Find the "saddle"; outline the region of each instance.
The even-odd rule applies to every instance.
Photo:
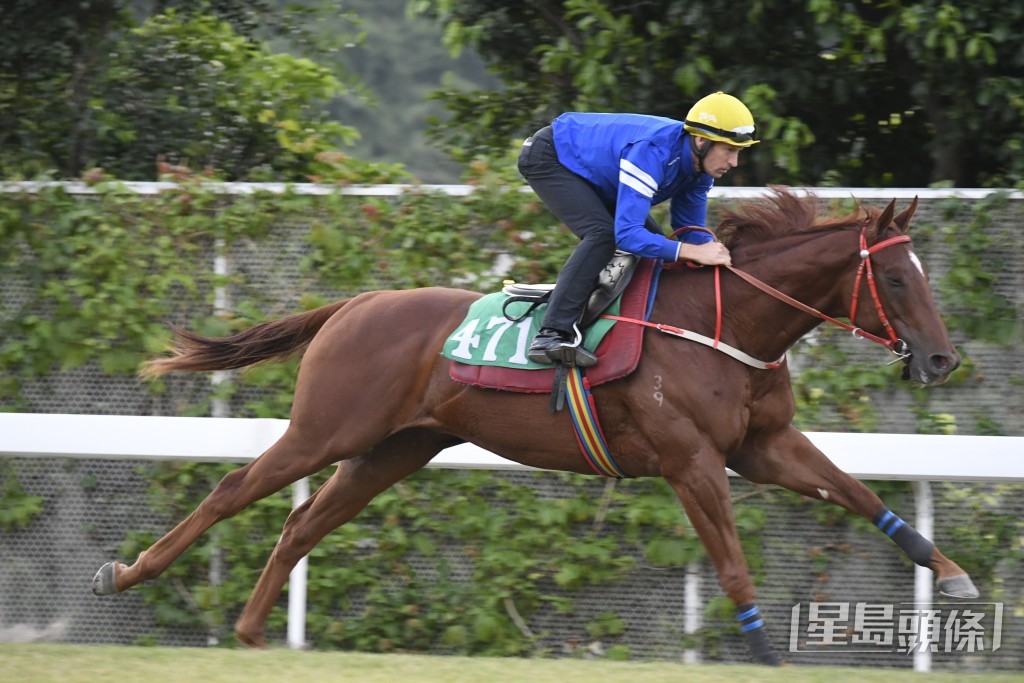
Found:
[[[623,251],[617,251],[599,275],[597,283],[577,321],[578,328],[584,329],[598,318],[627,287],[640,260],[639,256]],[[502,312],[507,319],[517,322],[529,316],[534,309],[548,301],[554,288],[555,284],[523,285],[507,281],[502,291],[509,297],[502,307]],[[584,367],[593,363],[593,356],[587,364],[577,359],[576,353],[570,353],[556,366],[552,384],[550,407],[551,412],[558,412],[564,405],[570,367],[578,365]],[[521,316],[511,316],[508,311],[508,305],[523,302],[531,304]]]
[[[452,379],[459,383],[482,388],[527,393],[551,393],[556,369],[550,366],[530,369],[467,361],[466,355],[452,353],[451,349],[441,354],[451,360],[449,368]],[[592,387],[625,377],[635,370],[640,359],[644,327],[637,325],[612,325],[593,350],[599,361],[597,365],[588,370],[587,379]],[[659,261],[642,257],[628,280],[621,276],[620,285],[625,288],[621,298],[620,315],[644,319],[656,285]],[[516,285],[512,292],[524,292],[513,296],[543,297],[552,290],[551,286],[530,286]],[[508,295],[497,291],[495,295],[503,299],[494,312],[501,316],[504,300]],[[461,343],[451,338],[444,343],[455,348]],[[466,337],[470,339],[479,331],[474,327]],[[612,266],[607,269],[609,274],[617,272],[619,268]],[[521,362],[525,363],[525,345]],[[534,298],[522,299],[532,304]],[[488,298],[484,296],[477,304]]]
[[[594,322],[627,287],[640,261],[640,257],[624,251],[617,251],[599,275],[597,283],[577,323],[581,330]],[[547,302],[555,286],[554,284],[520,284],[507,280],[502,290],[509,298],[505,303],[502,311],[507,319],[517,322],[531,314],[535,308]],[[528,302],[530,306],[521,316],[511,316],[507,309],[510,304]]]

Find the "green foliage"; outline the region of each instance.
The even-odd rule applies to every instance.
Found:
[[[35,518],[43,512],[45,503],[44,498],[27,494],[19,482],[9,459],[4,458],[0,460],[0,499],[3,503],[0,507],[0,531],[8,532],[29,526]]]
[[[1011,598],[997,577],[997,570],[1012,567],[1019,567],[1024,558],[1024,521],[1017,515],[1000,511],[1004,502],[1020,495],[1019,487],[1008,485],[987,486],[980,484],[965,486],[946,483],[934,485],[941,487],[941,495],[952,502],[952,509],[956,510],[955,524],[949,524],[946,532],[950,543],[959,549],[964,559],[961,566],[978,581],[990,588],[990,599],[997,601]],[[1013,608],[1018,610],[1022,607],[1019,594]]]
[[[272,52],[263,44],[236,33],[229,23],[207,15],[188,16],[171,10],[128,32],[118,43],[102,83],[102,94],[94,101],[94,115],[98,125],[96,163],[122,177],[144,178],[157,169],[156,160],[166,157],[183,165],[228,179],[268,178],[305,181],[308,175],[341,180],[333,167],[346,165],[331,158],[338,148],[355,141],[357,131],[327,118],[326,103],[345,89],[329,69],[306,58]]]
[[[971,338],[993,342],[1007,346],[1020,339],[1022,331],[1022,317],[1005,295],[1000,294],[993,286],[1006,267],[1005,259],[992,256],[998,250],[1006,249],[1012,254],[1014,244],[1019,249],[1024,243],[1016,230],[1008,229],[996,232],[991,220],[991,213],[1007,205],[1006,193],[995,193],[984,200],[969,205],[962,200],[954,199],[946,201],[945,214],[950,223],[941,228],[942,237],[951,247],[952,265],[939,284],[943,297],[949,304],[948,317],[952,325],[964,330]],[[970,217],[970,222],[960,219],[965,213]]]
[[[919,186],[947,179],[961,186],[1012,186],[1024,180],[1024,133],[1019,124],[1024,114],[1024,59],[1012,28],[1024,19],[1024,2],[987,0],[962,7],[946,0],[917,0],[911,3],[843,3],[832,0],[793,0],[743,5],[717,0],[694,5],[667,0],[640,3],[623,0],[577,0],[509,4],[492,0],[417,0],[411,6],[443,23],[450,50],[476,49],[505,87],[443,93],[452,120],[435,128],[434,135],[463,155],[499,152],[563,111],[635,111],[681,118],[697,98],[720,89],[748,100],[765,143],[750,149],[741,166],[726,177],[725,182],[756,186],[771,182],[798,185]]]
[[[244,3],[209,0],[202,3],[158,2],[162,12],[137,23],[126,2],[56,2],[43,9],[36,3],[16,2],[10,24],[24,29],[13,36],[0,36],[0,59],[8,68],[0,71],[0,174],[11,177],[98,175],[98,166],[124,179],[153,179],[169,173],[176,178],[198,172],[222,179],[323,180],[349,182],[366,175],[371,167],[340,152],[359,137],[355,129],[331,118],[327,104],[343,93],[362,96],[361,86],[329,57],[352,15],[340,12],[332,24],[339,35],[328,38],[308,30],[310,9],[290,6],[282,13],[273,1],[250,0]],[[378,181],[385,182],[405,177],[397,167],[377,166]],[[287,50],[272,50],[270,38]]]
[[[82,202],[58,189],[37,194],[4,197],[0,231],[5,247],[0,254],[0,274],[32,285],[24,296],[5,302],[0,319],[4,342],[0,346],[0,368],[4,377],[0,392],[14,397],[22,379],[97,361],[108,374],[132,373],[145,356],[158,350],[166,336],[164,320],[182,320],[181,303],[200,301],[210,282],[210,267],[198,257],[220,231],[216,219],[209,216],[213,196],[196,197],[183,190],[159,205],[109,184],[94,201]],[[256,235],[261,228],[256,223],[249,227]]]
[[[83,125],[96,79],[102,71],[105,57],[110,48],[110,36],[131,23],[124,3],[105,0],[56,0],[42,4],[31,0],[11,0],[4,3],[0,37],[0,177],[32,177],[58,168],[65,174],[78,174],[83,167],[90,136],[87,126]]]
[[[895,373],[881,370],[876,366],[849,362],[846,353],[835,343],[841,332],[839,328],[821,327],[813,333],[814,343],[804,340],[793,348],[799,369],[793,378],[793,388],[797,409],[794,422],[800,429],[827,431],[833,414],[837,414],[851,430],[869,432],[877,428],[878,418],[870,393],[888,387],[895,378]]]
[[[170,264],[185,261],[200,248],[185,219],[170,231],[153,219],[150,207],[137,204],[130,210],[116,208],[118,193],[113,187],[106,197],[113,201],[96,206],[79,202],[58,191],[36,196],[27,196],[6,213],[3,232],[12,246],[2,266],[6,276],[16,270],[22,278],[37,285],[24,302],[5,316],[3,348],[0,362],[10,383],[19,375],[43,373],[56,366],[70,369],[98,356],[107,373],[132,371],[144,352],[155,349],[145,341],[163,336],[157,317],[164,312],[148,306],[143,302],[163,299],[175,287],[194,293],[203,273],[172,268]],[[132,229],[135,220],[142,230]]]
[[[259,193],[225,200],[214,188],[189,182],[157,196],[140,196],[111,181],[96,186],[91,199],[73,198],[59,189],[0,196],[0,276],[25,285],[0,305],[0,397],[16,406],[23,381],[97,362],[109,374],[132,374],[143,360],[159,352],[167,342],[167,322],[219,336],[282,314],[238,276],[225,283],[212,274],[212,259],[217,248],[230,249],[239,240],[267,240],[272,225],[289,222],[310,225],[308,254],[299,262],[306,281],[287,284],[310,309],[325,302],[315,291],[357,291],[394,286],[416,286],[460,281],[490,292],[506,275],[492,270],[497,254],[510,254],[514,273],[550,282],[571,248],[573,236],[553,225],[554,219],[534,201],[500,187],[486,167],[475,173],[481,191],[456,203],[438,195],[413,190],[398,201],[289,194],[273,197]],[[273,390],[249,406],[256,415],[286,417],[294,376],[294,363],[257,369],[222,388],[229,392],[247,384]],[[253,294],[239,299],[229,320],[212,315],[214,289],[225,284]],[[545,235],[541,240],[523,240],[525,232]]]

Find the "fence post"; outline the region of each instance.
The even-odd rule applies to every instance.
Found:
[[[308,557],[304,556],[293,569],[289,577],[287,640],[290,649],[305,649],[306,604],[308,565]],[[308,478],[304,477],[293,484],[293,509],[302,504],[310,495]]]
[[[694,560],[687,564],[684,588],[684,633],[688,636],[694,636],[701,627],[701,615],[703,608],[700,599],[700,561]],[[700,647],[688,647],[684,652],[683,661],[687,664],[700,664]]]
[[[932,605],[933,589],[933,572],[929,569],[915,564],[915,612],[918,616],[917,648],[914,653],[914,671],[919,672],[931,672],[931,656],[930,647],[932,636],[926,616]],[[916,529],[924,537],[931,540],[934,534],[933,514],[934,515],[930,483],[925,480],[914,481],[916,509]]]
[[[223,238],[217,238],[215,242],[213,267],[216,282],[214,290],[214,312],[218,315],[226,315],[230,307],[230,300],[225,284],[229,271],[226,243]],[[216,589],[222,584],[224,572],[224,550],[221,543],[221,533],[219,528],[214,528],[211,532],[209,570],[209,584]],[[231,418],[231,410],[229,402],[218,394],[218,388],[230,378],[230,371],[216,371],[211,375],[210,382],[214,396],[211,402],[211,416],[215,418]],[[212,646],[218,645],[223,635],[223,625],[210,628],[207,639],[207,645]]]

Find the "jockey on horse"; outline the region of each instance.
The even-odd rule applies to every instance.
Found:
[[[679,242],[667,238],[649,214],[651,206],[670,199],[672,228],[705,227],[707,195],[715,180],[739,164],[739,151],[756,143],[753,116],[739,99],[719,91],[696,102],[683,123],[669,118],[637,114],[565,113],[524,141],[517,168],[546,206],[581,240],[559,273],[542,325],[527,354],[536,363],[562,362],[586,367],[596,362],[596,357],[580,345],[582,338],[577,324],[600,272],[618,249],[644,257],[660,258],[666,261],[687,260],[706,265],[732,265],[729,251],[706,231],[691,231]]]

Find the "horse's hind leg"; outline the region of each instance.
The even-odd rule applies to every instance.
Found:
[[[313,441],[304,437],[297,429],[291,426],[275,444],[257,459],[226,475],[215,488],[189,516],[140,555],[132,566],[114,562],[104,565],[95,576],[92,589],[96,595],[107,595],[122,591],[159,575],[212,525],[236,514],[251,503],[274,493],[303,477],[321,470],[339,458],[337,454],[326,449],[326,440]]]
[[[395,435],[369,453],[340,463],[336,472],[306,501],[292,512],[285,523],[281,536],[246,605],[235,626],[236,637],[244,644],[255,647],[265,647],[264,626],[270,612],[276,603],[293,567],[331,531],[351,520],[376,496],[398,481],[421,468],[445,446],[452,445],[449,437],[440,438],[434,435],[413,431]]]
[[[756,483],[773,483],[806,496],[821,499],[837,505],[872,522],[892,539],[914,562],[937,572],[939,591],[951,597],[970,599],[978,597],[978,591],[965,571],[941,553],[934,545],[896,515],[887,509],[879,497],[861,482],[839,469],[796,428],[791,427],[770,437],[761,437],[726,463],[730,468],[745,478]]]

